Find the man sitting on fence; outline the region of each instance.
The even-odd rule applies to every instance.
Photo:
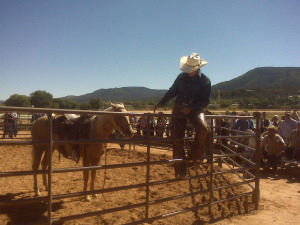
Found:
[[[271,124],[270,124],[268,128],[267,129],[267,133],[263,138],[262,144],[261,146],[262,158],[266,160],[266,161],[265,165],[263,165],[266,170],[268,171],[271,166],[274,174],[277,174],[277,166],[281,158],[282,152],[283,152],[285,147],[285,143],[283,139],[280,135],[276,134],[276,132],[278,128]]]
[[[198,159],[202,161],[205,152],[205,148],[208,144],[208,131],[203,112],[205,107],[210,103],[211,83],[209,78],[201,72],[201,67],[208,63],[199,57],[201,56],[197,53],[193,53],[189,56],[183,56],[180,61],[181,63],[180,69],[184,72],[179,74],[173,84],[158,104],[154,108],[154,112],[160,107],[173,98],[176,97],[174,106],[172,112],[172,138],[181,139],[180,141],[174,141],[173,146],[173,159],[184,159],[186,158],[183,139],[185,135],[186,126],[189,118],[195,129],[194,141],[190,152],[190,156],[196,165]],[[174,164],[175,173],[175,177],[180,179],[186,177],[187,165],[181,161]]]

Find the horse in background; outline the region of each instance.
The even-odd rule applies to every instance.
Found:
[[[115,113],[104,115],[96,115],[89,118],[84,118],[84,116],[77,118],[69,118],[65,115],[59,116],[53,118],[53,127],[52,132],[53,140],[64,140],[87,139],[108,139],[113,130],[116,129],[120,131],[125,137],[133,137],[134,132],[126,116]],[[99,164],[101,157],[105,152],[107,148],[107,143],[89,143],[85,144],[80,144],[76,145],[72,144],[67,144],[53,145],[53,150],[56,149],[62,153],[64,157],[70,159],[74,149],[77,147],[84,167],[95,166]],[[42,164],[42,169],[46,170],[48,166],[48,149],[49,145],[45,144],[34,144],[32,151],[32,168],[35,172],[39,169],[39,165]],[[45,116],[35,121],[32,127],[31,133],[33,141],[42,140],[47,140],[49,136],[49,130],[48,117]],[[94,184],[96,177],[96,170],[84,170],[83,175],[84,182],[83,191],[87,191],[89,176],[89,171],[91,173],[90,191],[94,190]],[[123,104],[111,104],[111,107],[105,110],[105,112],[127,112]],[[37,176],[35,173],[34,178],[34,190],[36,196],[40,196],[40,194],[37,182]],[[47,179],[46,174],[43,174],[43,184],[47,191]],[[90,201],[90,198],[87,194],[86,200]],[[42,161],[42,155],[44,155]]]

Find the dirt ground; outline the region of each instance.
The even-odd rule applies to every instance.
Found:
[[[150,224],[185,224],[189,225],[204,224],[242,224],[246,225],[261,224],[299,224],[300,218],[300,169],[281,170],[277,176],[269,176],[262,173],[260,181],[260,190],[261,196],[259,210],[253,212],[254,206],[251,202],[251,196],[247,199],[250,204],[246,204],[245,198],[240,198],[213,206],[210,215],[208,207],[168,217],[153,222]],[[146,196],[144,186],[130,190],[100,194],[90,202],[85,202],[82,197],[71,197],[54,201],[52,216],[56,218],[95,211],[131,205],[145,202]],[[32,203],[24,205],[0,207],[0,224],[22,224],[45,219],[47,215],[47,207],[45,203]],[[181,180],[176,182],[152,186],[150,190],[150,201],[205,190],[209,184],[209,178],[202,178],[190,180]],[[31,146],[0,146],[0,172],[31,170]],[[17,176],[13,177],[0,177],[0,203],[7,200],[34,197],[32,176]],[[128,210],[64,222],[63,224],[124,224],[143,219],[145,215],[145,206]],[[105,188],[109,188],[121,186],[138,184],[146,182],[146,166],[134,166],[126,168],[110,169],[106,171]],[[156,216],[208,203],[210,194],[203,193],[185,198],[177,198],[169,202],[151,205],[149,209],[149,216]],[[146,161],[146,147],[136,145],[134,150],[127,145],[122,152],[118,144],[108,144],[107,164],[114,164],[138,162]],[[82,191],[82,172],[54,173],[52,188],[53,195],[73,193]],[[150,182],[174,179],[174,173],[172,165],[153,165],[150,172]],[[213,196],[215,201],[253,190],[247,185],[243,185],[236,188],[228,188],[221,191],[215,191]],[[213,187],[225,185],[241,181],[236,175],[227,174],[214,176]],[[163,149],[151,148],[151,161],[172,159],[171,149]],[[57,150],[53,156],[53,168],[80,167],[81,161],[77,166],[74,161],[62,158],[59,162]],[[199,168],[190,168],[189,177],[209,173],[209,168],[203,166]],[[104,170],[97,171],[96,189],[103,189]],[[216,171],[228,169],[226,167],[218,168],[216,163],[215,167]],[[42,189],[42,181],[39,175],[39,185]],[[48,192],[42,191],[42,196],[46,196]],[[105,163],[104,157],[102,157],[101,164]]]

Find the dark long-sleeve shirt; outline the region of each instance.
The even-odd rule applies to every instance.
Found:
[[[167,102],[173,98],[176,97],[175,103],[177,103],[183,106],[191,107],[193,109],[202,109],[206,107],[210,103],[211,87],[211,83],[210,79],[199,70],[199,73],[194,76],[195,77],[191,77],[186,73],[180,73],[172,85],[159,103],[162,106]]]

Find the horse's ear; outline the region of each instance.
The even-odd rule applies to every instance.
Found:
[[[117,104],[114,104],[110,102],[110,104],[113,110],[116,110],[117,106]]]

